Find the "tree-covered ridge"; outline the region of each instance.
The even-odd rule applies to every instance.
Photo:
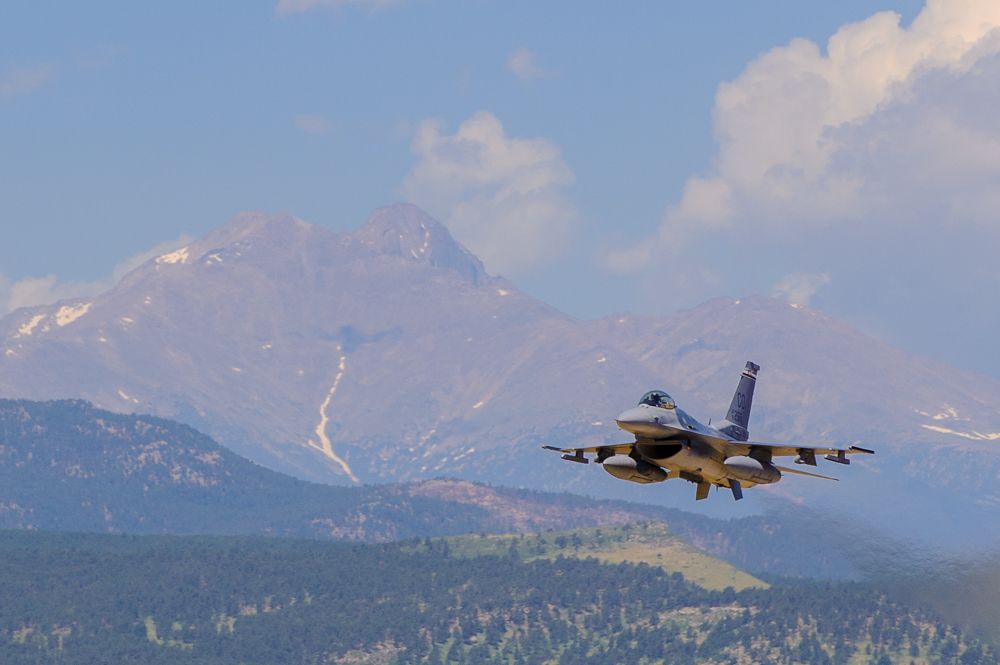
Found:
[[[385,486],[337,487],[306,482],[255,465],[186,425],[146,415],[112,413],[78,400],[52,401],[0,400],[0,528],[167,534],[261,534],[328,539],[377,541],[482,531],[543,530],[557,525],[578,526],[621,523],[635,519],[623,506],[604,501],[600,512],[558,495],[492,488],[467,482],[437,481]]]
[[[100,536],[5,532],[0,535],[0,663],[194,663],[208,665],[247,663],[452,663],[854,663],[995,663],[995,654],[925,612],[900,605],[869,587],[852,583],[779,583],[768,589],[708,591],[658,567],[562,557],[524,561],[518,554],[454,557],[446,540],[394,545],[367,545],[253,538]]]

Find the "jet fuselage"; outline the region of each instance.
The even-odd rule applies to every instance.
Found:
[[[619,414],[616,420],[618,427],[636,436],[635,452],[645,461],[670,470],[669,477],[699,478],[714,484],[728,485],[729,480],[738,480],[744,488],[777,482],[781,477],[780,472],[767,461],[740,456],[726,458],[723,452],[700,438],[704,436],[728,440],[732,438],[716,429],[703,424],[676,406],[662,407],[640,404]]]
[[[595,461],[614,477],[636,483],[657,483],[673,478],[681,478],[697,485],[696,500],[706,499],[712,486],[729,488],[736,500],[742,499],[742,488],[778,482],[784,473],[831,480],[836,478],[771,463],[774,457],[791,456],[797,465],[816,466],[817,455],[823,455],[826,460],[845,465],[850,463],[848,454],[874,454],[873,450],[854,445],[834,446],[812,443],[769,443],[750,440],[748,426],[757,374],[760,366],[748,361],[725,417],[713,426],[703,424],[678,407],[670,395],[661,390],[652,390],[643,395],[637,406],[625,410],[615,419],[618,427],[634,435],[634,442],[567,448],[544,444],[543,448],[562,453],[562,459],[579,463],[590,463],[587,453],[596,455]]]

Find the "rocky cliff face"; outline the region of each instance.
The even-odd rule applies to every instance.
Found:
[[[846,471],[839,487],[791,478],[769,490],[770,496],[819,501],[853,511],[861,501],[875,511],[899,496],[917,512],[966,510],[987,516],[1000,502],[1000,383],[909,356],[816,311],[765,298],[720,299],[662,319],[625,315],[582,322],[530,297],[502,278],[494,277],[439,224],[411,205],[380,209],[355,233],[339,235],[290,217],[247,214],[186,247],[149,261],[99,298],[13,312],[0,322],[0,395],[31,398],[82,397],[111,410],[150,412],[191,423],[256,462],[309,479],[335,483],[410,480],[446,475],[533,487],[584,491],[611,496],[688,498],[688,491],[625,487],[591,466],[564,465],[538,451],[541,442],[586,444],[622,440],[612,418],[649,388],[665,388],[697,418],[722,417],[746,359],[762,364],[751,425],[753,439],[859,442],[878,449],[879,455]]]

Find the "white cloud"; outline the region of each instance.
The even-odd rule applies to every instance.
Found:
[[[42,64],[7,68],[0,76],[0,99],[9,98],[30,93],[42,86],[51,79],[54,74],[54,68],[50,65]]]
[[[489,269],[507,274],[528,270],[560,253],[571,239],[579,218],[577,210],[563,194],[564,188],[574,182],[574,175],[562,159],[558,147],[545,138],[525,139],[508,137],[498,118],[481,111],[463,122],[454,134],[445,134],[439,121],[425,120],[418,128],[411,147],[418,160],[401,186],[407,198],[443,219],[458,239],[484,260]]]
[[[328,133],[330,129],[330,123],[325,116],[317,114],[297,114],[293,116],[293,123],[298,129],[308,134],[317,135],[322,135]]]
[[[318,9],[335,9],[352,5],[366,8],[372,11],[376,11],[400,4],[403,0],[278,0],[276,8],[277,13],[283,15],[301,13]]]
[[[1000,4],[992,0],[930,0],[909,27],[902,27],[896,13],[884,12],[842,27],[828,40],[825,51],[812,42],[801,38],[757,57],[735,80],[720,85],[715,99],[714,126],[719,148],[711,174],[689,178],[680,201],[667,209],[658,236],[676,250],[695,236],[734,226],[750,226],[763,233],[780,233],[807,225],[844,225],[908,205],[916,181],[942,195],[955,211],[971,217],[997,211],[996,176],[1000,170],[997,127],[968,122],[968,110],[949,103],[947,87],[972,77],[1000,51]],[[972,175],[972,187],[960,183],[959,173]],[[993,78],[982,82],[994,91],[1000,80]],[[934,99],[931,88],[947,97]],[[875,165],[892,166],[887,173]]]
[[[718,87],[712,116],[718,149],[709,172],[690,176],[677,203],[668,207],[655,234],[604,259],[608,269],[639,274],[638,284],[671,284],[646,297],[645,306],[667,309],[688,306],[710,296],[768,292],[804,302],[822,285],[825,307],[867,328],[877,329],[907,348],[979,368],[992,347],[982,341],[1000,335],[1000,312],[990,290],[1000,272],[1000,113],[1000,4],[994,0],[930,0],[909,25],[901,25],[898,16],[887,11],[839,28],[823,48],[802,38],[758,56],[735,79]],[[801,270],[831,277],[827,285],[813,279],[781,277]]]
[[[830,275],[825,273],[791,273],[781,278],[774,286],[771,293],[773,297],[781,298],[793,304],[808,305],[813,296],[824,286],[830,283],[831,279]]]
[[[522,80],[538,79],[544,77],[546,73],[536,62],[535,54],[529,49],[522,47],[512,52],[509,56],[507,62],[507,68],[511,72],[518,78]]]
[[[129,257],[115,266],[110,277],[91,281],[61,281],[55,274],[41,277],[29,277],[14,281],[0,274],[0,317],[18,308],[49,304],[66,299],[92,297],[104,292],[119,282],[124,276],[150,259],[189,243],[191,238],[185,234],[175,240],[160,243],[149,249]]]

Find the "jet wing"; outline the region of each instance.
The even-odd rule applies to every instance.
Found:
[[[660,431],[655,437],[655,441],[680,440],[697,440],[712,447],[721,452],[727,457],[749,455],[754,449],[768,451],[772,457],[796,456],[805,464],[815,466],[815,458],[817,454],[824,455],[828,460],[849,465],[848,454],[875,454],[872,450],[853,445],[843,446],[833,446],[817,444],[803,444],[773,443],[750,441],[737,441],[692,427],[688,429],[664,424],[658,426]]]
[[[562,453],[562,458],[569,461],[573,461],[583,463],[588,463],[589,461],[584,454],[596,454],[599,461],[616,454],[628,454],[635,444],[633,443],[605,444],[596,446],[575,448],[561,448],[544,444],[541,448]]]
[[[815,458],[817,454],[823,455],[832,461],[848,464],[847,455],[854,454],[875,454],[872,450],[853,445],[833,447],[828,445],[808,444],[782,444],[748,441],[744,442],[736,441],[728,441],[726,445],[728,455],[749,455],[753,449],[768,451],[772,456],[795,456],[804,460],[806,464],[815,464]]]

